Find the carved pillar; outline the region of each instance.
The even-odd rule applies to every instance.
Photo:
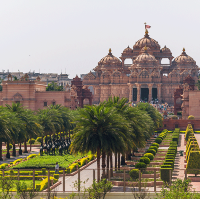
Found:
[[[132,102],[132,86],[129,82],[128,84],[129,88],[129,102]]]
[[[124,64],[125,58],[121,58],[122,62],[122,67],[124,67]]]
[[[137,102],[140,102],[140,98],[141,88],[141,84],[137,84],[139,83],[135,84],[137,85]]]
[[[152,84],[148,84],[149,92],[148,101],[150,102],[152,99],[152,87],[153,85]]]
[[[161,84],[157,84],[157,92],[158,102],[161,103]]]

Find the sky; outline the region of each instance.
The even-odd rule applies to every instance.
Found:
[[[71,79],[76,75],[85,74],[97,66],[99,60],[108,54],[110,47],[114,56],[120,57],[122,52],[128,45],[132,48],[136,41],[140,39],[145,35],[144,22],[151,26],[149,30],[149,36],[159,42],[161,47],[167,46],[171,51],[174,58],[181,54],[183,47],[186,49],[186,53],[190,56],[200,65],[200,58],[199,54],[200,44],[200,1],[194,0],[144,0],[140,1],[132,0],[72,0],[5,0],[0,0],[0,71],[25,72],[33,71],[43,73],[67,73]]]

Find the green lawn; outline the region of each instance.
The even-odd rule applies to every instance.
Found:
[[[68,154],[62,156],[58,155],[55,156],[49,155],[44,154],[43,156],[38,156],[34,158],[32,158],[25,162],[21,162],[21,163],[11,168],[17,169],[18,168],[22,169],[20,168],[55,168],[56,161],[57,163],[58,161],[59,166],[63,168],[67,168],[69,164],[71,164],[75,161],[82,158],[84,156],[79,154],[75,156],[76,155],[72,155]],[[90,154],[91,153],[87,154],[90,155]]]

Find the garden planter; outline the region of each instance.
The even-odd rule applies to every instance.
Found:
[[[163,165],[163,162],[150,162],[149,166],[156,165]]]
[[[165,157],[160,158],[162,157],[157,157],[155,156],[153,160],[155,161],[158,160],[165,160]]]
[[[139,156],[143,156],[143,153],[134,153],[134,155],[138,157]]]
[[[127,161],[126,160],[126,164],[129,165],[134,165],[138,162]]]
[[[193,176],[188,176],[188,179],[190,179],[192,183],[193,182],[200,182],[200,176],[195,176],[197,177]]]
[[[141,157],[132,156],[131,159],[132,160],[139,160]]]

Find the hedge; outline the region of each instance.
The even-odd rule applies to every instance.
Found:
[[[145,152],[144,157],[148,157],[151,161],[152,160],[154,159],[154,155],[151,153],[146,153]]]
[[[147,157],[141,157],[139,161],[140,162],[144,162],[145,164],[149,164],[150,163],[150,159]]]
[[[161,175],[161,179],[165,182],[169,183],[170,179],[170,169],[171,171],[171,178],[172,176],[172,168],[160,168]]]
[[[130,177],[134,180],[139,178],[139,169],[133,169],[130,171],[129,172]]]
[[[151,153],[155,156],[156,155],[156,151],[153,149],[149,149],[145,152],[147,153]]]

